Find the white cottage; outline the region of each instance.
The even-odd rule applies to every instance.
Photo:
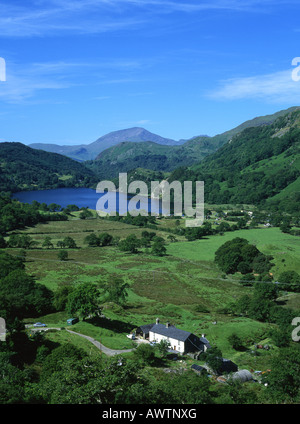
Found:
[[[204,336],[204,335],[200,338],[191,333],[177,328],[173,326],[168,323],[165,325],[159,323],[159,319],[157,319],[155,324],[154,324],[149,331],[149,341],[158,343],[162,340],[166,340],[168,342],[171,349],[180,353],[197,352],[201,351],[205,352],[210,346],[208,340]]]

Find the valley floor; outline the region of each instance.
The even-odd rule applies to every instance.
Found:
[[[76,241],[78,248],[68,250],[69,257],[67,261],[61,261],[57,258],[58,248],[37,248],[28,250],[26,254],[26,270],[40,282],[54,291],[61,285],[77,285],[84,282],[101,283],[111,275],[121,276],[130,286],[126,307],[121,307],[109,302],[103,305],[103,317],[79,322],[71,329],[102,342],[107,348],[121,350],[131,349],[136,345],[125,336],[140,325],[152,323],[158,316],[161,322],[169,321],[177,327],[191,332],[199,336],[204,333],[212,345],[218,346],[223,353],[224,357],[233,360],[241,369],[246,368],[253,371],[269,369],[272,356],[277,348],[273,345],[271,350],[263,350],[257,355],[253,355],[254,344],[271,344],[267,334],[272,324],[260,322],[241,316],[235,316],[224,312],[227,306],[245,294],[251,294],[252,287],[243,287],[239,282],[239,275],[226,276],[219,270],[214,262],[214,253],[224,242],[235,237],[243,237],[256,245],[263,253],[273,255],[275,265],[271,270],[275,282],[282,271],[289,270],[300,271],[300,247],[297,237],[282,233],[278,228],[269,228],[247,229],[212,236],[188,243],[184,238],[177,237],[177,241],[170,243],[167,238],[168,233],[157,229],[156,234],[165,238],[167,245],[167,256],[159,257],[151,255],[147,249],[142,249],[136,254],[123,253],[116,246],[100,247],[89,247],[83,242],[86,235],[92,232],[100,233],[105,232],[124,238],[130,234],[142,235],[143,228],[103,219],[77,219],[76,215],[69,221],[40,224],[21,232],[28,234],[41,245],[45,237],[50,236],[54,247],[57,241],[69,235]],[[73,334],[62,332],[49,332],[48,338],[62,341],[71,340],[76,345],[84,346],[86,350],[92,349],[89,342]],[[52,327],[66,327],[67,312],[58,312],[37,319]],[[300,294],[281,292],[281,301],[287,306],[294,309],[300,309]],[[229,345],[228,336],[235,332],[245,343],[246,349],[242,351],[236,351]],[[174,219],[167,223],[162,220],[157,226],[175,225]],[[18,249],[5,249],[12,255],[18,255]],[[27,324],[35,322],[35,318],[26,320]]]

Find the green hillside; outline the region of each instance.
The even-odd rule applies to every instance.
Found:
[[[245,122],[235,128],[213,137],[203,136],[195,137],[187,141],[181,145],[164,145],[151,141],[144,141],[138,143],[129,141],[123,141],[103,151],[93,160],[85,162],[86,166],[97,174],[98,178],[116,178],[120,172],[130,172],[137,168],[142,168],[156,171],[169,172],[181,167],[189,167],[200,162],[206,157],[217,151],[224,145],[231,142],[231,140],[247,128],[259,128],[271,125],[277,119],[298,109],[293,107],[286,110],[280,111],[274,114],[255,118]]]
[[[86,166],[93,171],[101,178],[105,177],[114,178],[121,172],[128,172],[138,168],[143,168],[155,171],[171,171],[181,166],[189,166],[202,159],[207,155],[215,151],[213,143],[210,143],[210,138],[206,137],[203,141],[191,144],[187,143],[183,146],[172,146],[162,145],[152,142],[123,142],[104,151],[93,161],[84,162]]]
[[[298,210],[298,204],[300,197],[299,177],[300,173],[300,110],[289,112],[275,120],[272,124],[247,128],[235,136],[215,153],[206,158],[201,162],[189,168],[187,167],[176,170],[171,175],[170,180],[201,180],[205,182],[205,191],[206,201],[213,204],[228,203],[240,204],[241,203],[261,205],[266,203],[289,212]]]
[[[33,149],[20,143],[0,143],[0,191],[5,192],[10,191],[14,192],[24,190],[56,188],[61,187],[87,187],[97,183],[97,179],[91,170],[89,170],[81,164],[73,160],[61,155]]]

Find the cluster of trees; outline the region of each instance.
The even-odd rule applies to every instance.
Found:
[[[66,311],[71,316],[75,316],[79,318],[85,319],[90,316],[100,317],[102,305],[107,302],[113,302],[118,305],[121,306],[125,305],[127,300],[129,285],[127,281],[117,276],[110,276],[110,277],[100,282],[94,284],[90,283],[83,283],[79,284],[75,287],[68,285],[62,285],[54,291],[53,300],[53,307],[57,311]]]
[[[92,233],[85,237],[84,242],[86,244],[90,247],[108,246],[114,243],[114,238],[109,233],[105,232],[98,235],[94,233]]]
[[[0,291],[1,295],[0,300],[0,316],[6,319],[8,325],[11,325],[16,319],[21,320],[27,317],[36,317],[54,310],[52,305],[53,293],[41,284],[37,284],[34,278],[26,273],[23,260],[20,258],[16,258],[4,252],[0,252]]]
[[[257,281],[254,284],[251,295],[243,295],[235,302],[229,305],[223,312],[230,312],[239,315],[243,315],[255,320],[277,324],[278,328],[282,330],[281,335],[285,334],[284,338],[285,342],[291,340],[292,326],[291,324],[293,319],[299,315],[300,311],[296,311],[280,305],[277,301],[278,296],[280,292],[278,285],[272,282]]]
[[[4,247],[15,248],[28,249],[36,247],[39,243],[35,241],[29,235],[25,234],[12,234],[11,236],[10,234],[8,241],[6,242],[6,246],[2,246]]]
[[[165,373],[161,370],[159,379],[152,378],[141,370],[141,362],[136,359],[127,359],[121,356],[116,356],[111,358],[97,357],[91,357],[83,350],[70,344],[52,345],[43,338],[34,336],[31,340],[22,339],[28,350],[27,356],[29,360],[38,366],[41,371],[38,375],[36,371],[26,372],[22,363],[15,365],[12,350],[0,348],[0,358],[1,374],[4,378],[0,379],[0,404],[28,404],[32,403],[51,404],[129,404],[203,404],[214,403],[210,390],[211,384],[207,376],[197,376],[193,371],[189,371],[184,374]],[[16,342],[13,347],[16,349]]]
[[[52,213],[47,205],[35,201],[31,204],[21,203],[4,194],[0,194],[0,235],[4,235],[8,232],[18,229],[22,229],[28,226],[33,226],[41,222],[41,223],[49,221],[64,221],[68,220],[68,216],[64,211],[57,213]],[[53,203],[51,209],[60,210],[60,206]]]
[[[118,246],[121,251],[133,253],[138,253],[138,249],[141,247],[145,247],[147,248],[151,247],[151,254],[158,256],[164,256],[166,253],[165,240],[161,237],[157,236],[154,232],[150,233],[147,231],[142,231],[142,238],[138,239],[134,234],[129,235],[124,239],[120,241]]]
[[[2,236],[0,236],[0,247],[2,248],[7,247],[11,248],[30,249],[35,248],[41,243],[34,240],[27,234],[11,234],[6,242]],[[63,248],[71,249],[78,248],[75,241],[71,236],[67,236],[62,240],[57,241],[56,246],[61,249]],[[54,248],[54,245],[50,236],[46,236],[42,243],[42,247],[47,249]]]
[[[262,274],[268,274],[273,264],[271,263],[272,257],[265,255],[261,252],[253,245],[249,244],[248,240],[238,237],[226,242],[221,246],[217,250],[215,254],[215,261],[223,272],[227,274],[232,274],[240,271],[243,274],[248,274],[254,271],[255,273]]]
[[[108,216],[106,219],[113,221],[123,222],[127,224],[136,226],[141,227],[146,227],[150,225],[156,225],[156,218],[153,216],[149,215],[145,216],[141,215],[135,216],[131,216],[128,212],[126,216],[122,216],[117,213],[116,212],[116,216]]]
[[[300,292],[300,275],[295,271],[286,271],[282,273],[281,273],[278,280],[278,287],[284,290],[286,290],[296,292]]]

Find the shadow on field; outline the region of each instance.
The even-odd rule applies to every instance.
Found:
[[[86,318],[86,322],[90,323],[95,326],[107,329],[113,331],[117,333],[125,333],[123,332],[129,333],[131,332],[133,328],[137,327],[136,325],[127,323],[119,320],[112,319],[108,319],[104,317],[95,317],[87,319]]]

